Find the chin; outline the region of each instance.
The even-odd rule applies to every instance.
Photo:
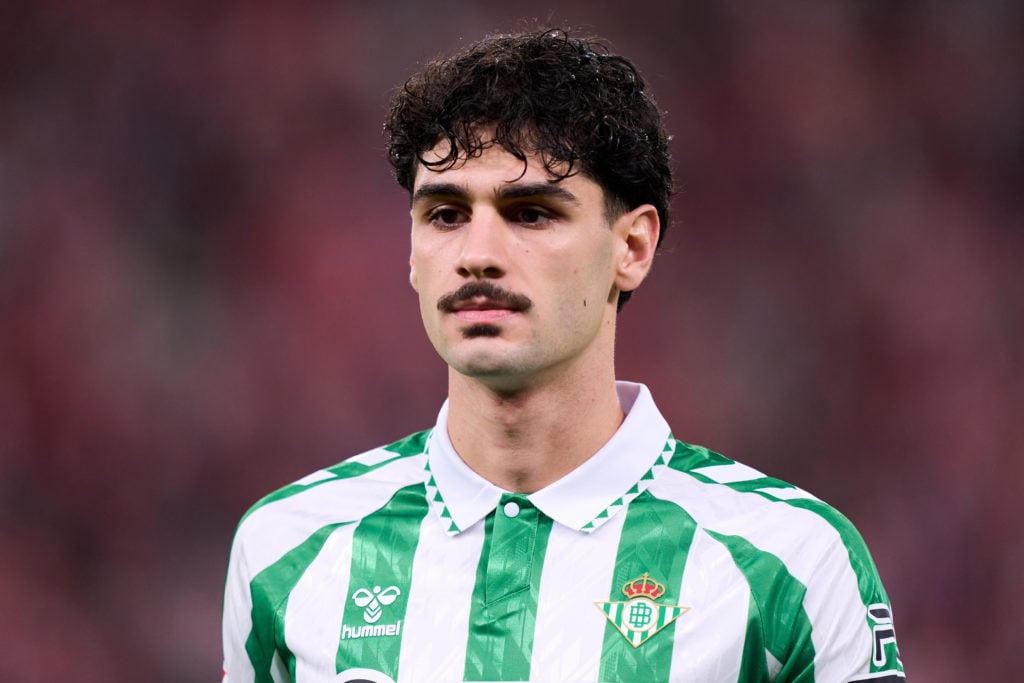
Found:
[[[503,378],[516,383],[517,379],[530,374],[536,363],[532,349],[520,341],[513,341],[502,336],[500,327],[497,334],[491,334],[489,329],[492,325],[479,325],[465,328],[459,331],[459,337],[447,341],[443,354],[438,347],[439,354],[449,367],[463,376],[484,381],[492,380],[500,383]],[[478,333],[471,335],[465,333],[474,328]]]
[[[518,365],[506,354],[496,353],[492,350],[477,350],[472,352],[456,354],[446,360],[449,366],[461,375],[475,379],[485,380],[490,379],[511,378],[520,374]]]

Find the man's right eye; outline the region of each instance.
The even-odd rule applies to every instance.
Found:
[[[428,220],[435,225],[439,227],[453,227],[465,222],[466,218],[463,212],[455,208],[454,207],[439,207],[431,211],[428,215]]]

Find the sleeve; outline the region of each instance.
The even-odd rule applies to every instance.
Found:
[[[291,683],[291,675],[277,648],[274,597],[261,587],[260,576],[253,574],[245,540],[246,535],[240,527],[232,546],[226,579],[222,626],[223,658],[222,683]]]
[[[796,650],[813,651],[813,671],[809,668],[788,678],[781,675],[776,682],[819,683],[870,681],[874,683],[905,683],[906,679],[897,644],[892,608],[872,558],[860,534],[846,518],[837,514],[831,521],[839,533],[839,542],[832,544],[821,557],[805,595],[828,595],[828,600],[806,601],[804,606],[812,629],[798,635],[802,641],[794,643]]]
[[[255,681],[255,673],[246,649],[246,643],[252,630],[252,615],[251,578],[248,573],[240,535],[236,533],[235,539],[232,545],[226,578],[222,619],[223,664],[222,683],[239,683]]]

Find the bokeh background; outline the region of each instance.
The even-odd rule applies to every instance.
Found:
[[[0,643],[0,680],[14,683],[219,681],[221,589],[233,527],[256,498],[317,468],[431,425],[445,393],[445,371],[424,337],[407,277],[407,199],[390,178],[380,131],[390,94],[418,64],[487,33],[541,25],[581,26],[636,60],[666,114],[679,183],[671,227],[653,275],[621,315],[619,375],[649,384],[680,439],[703,444],[816,492],[852,517],[871,547],[893,602],[904,661],[914,682],[1019,681],[1024,639],[1024,369],[1024,4],[1012,1],[931,3],[840,0],[805,2],[409,2],[8,2],[0,4]]]

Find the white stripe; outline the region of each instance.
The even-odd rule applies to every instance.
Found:
[[[619,624],[623,607],[623,602],[616,601],[611,603],[611,605],[608,614],[613,624]]]
[[[373,450],[363,453],[348,459],[346,462],[351,461],[358,462],[367,466],[374,466],[391,459],[400,457],[401,454],[395,452],[384,448],[378,448]]]
[[[350,591],[348,582],[355,525],[348,525],[334,531],[315,560],[311,563],[289,596],[284,621],[285,642],[296,658],[296,680],[308,683],[337,680],[336,663],[345,604]]]
[[[249,587],[250,575],[246,567],[244,555],[236,543],[231,552],[226,582],[222,626],[222,643],[224,659],[225,683],[234,683],[254,680],[255,672],[245,649],[245,643],[252,626],[251,621],[252,604]]]
[[[289,497],[268,503],[254,510],[239,526],[232,546],[225,591],[224,619],[222,632],[225,666],[231,681],[252,679],[254,672],[245,649],[245,642],[252,628],[251,613],[252,605],[249,582],[258,574],[305,540],[318,529],[330,524],[358,520],[383,506],[398,489],[423,480],[424,459],[420,456],[400,459],[377,470],[373,478],[368,477],[357,486],[352,486],[353,478],[325,483]]]
[[[665,471],[651,487],[652,494],[675,501],[686,509],[702,527],[721,533],[745,538],[754,546],[779,558],[793,576],[807,587],[803,605],[812,625],[811,637],[815,652],[816,677],[822,680],[839,680],[861,669],[871,651],[871,633],[866,624],[866,609],[860,597],[855,573],[850,565],[847,551],[834,527],[816,513],[779,502],[771,501],[755,493],[738,492],[726,487],[702,483],[684,472]]]
[[[698,529],[689,551],[680,589],[678,605],[691,608],[675,621],[675,640],[671,668],[672,681],[700,683],[706,681],[719,681],[738,680],[741,665],[750,601],[749,587],[727,550]]]
[[[802,489],[795,487],[767,487],[758,489],[758,492],[767,494],[782,500],[794,500],[799,499],[816,500],[820,500],[812,494]]]
[[[348,478],[322,484],[286,498],[268,503],[257,509],[242,523],[236,536],[236,543],[245,549],[250,576],[254,576],[276,561],[318,529],[329,524],[359,520],[386,504],[398,489],[423,480],[423,458],[411,457],[398,460],[376,471],[373,476]]]
[[[293,485],[307,486],[328,479],[334,478],[336,475],[326,470],[319,470],[308,475],[296,481]]]
[[[413,561],[411,583],[404,623],[398,670],[400,683],[421,683],[425,681],[462,681],[464,673],[470,609],[477,568],[484,538],[484,525],[481,521],[456,536],[448,536],[440,518],[431,513],[426,515],[420,528],[420,538]]]
[[[694,469],[693,472],[700,474],[719,483],[725,484],[751,480],[766,477],[763,473],[746,465],[737,462],[723,465],[717,465]]]
[[[626,514],[614,515],[606,524],[589,534],[555,523],[549,537],[541,578],[531,666],[531,679],[542,681],[562,681],[597,680],[607,620],[603,610],[593,603],[608,601],[619,542]]]
[[[766,649],[765,653],[769,677],[772,681],[775,679],[782,668],[782,663],[778,660]]]
[[[291,678],[286,664],[280,655],[280,653],[275,651],[271,665],[271,678],[274,683],[291,683]]]

